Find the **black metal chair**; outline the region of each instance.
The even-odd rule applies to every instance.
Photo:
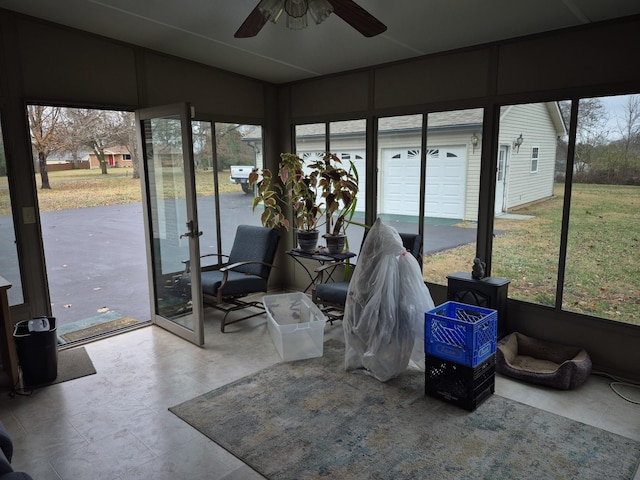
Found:
[[[225,312],[221,322],[221,332],[225,332],[226,326],[264,313],[264,307],[261,301],[245,301],[241,298],[255,293],[267,291],[269,277],[273,264],[279,240],[279,235],[277,229],[257,226],[239,225],[237,229],[232,248],[229,256],[223,255],[228,261],[218,265],[201,267],[201,279],[204,304]],[[257,308],[262,311],[227,322],[227,314],[250,307]],[[202,257],[217,256],[219,254],[209,254]]]
[[[345,305],[349,287],[349,281],[340,281],[336,282],[328,281],[324,281],[323,275],[329,268],[335,268],[335,263],[328,263],[316,269],[317,279],[312,291],[312,300],[322,311],[327,317],[331,323],[336,320],[340,320],[343,318]],[[422,238],[419,234],[399,233],[404,247],[413,255],[421,266],[422,264]],[[355,269],[355,264],[350,267]]]

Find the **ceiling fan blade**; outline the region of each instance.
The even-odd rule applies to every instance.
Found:
[[[266,23],[268,19],[261,12],[258,7],[255,7],[239,28],[234,35],[235,38],[247,38],[256,36],[260,31]]]
[[[328,0],[334,9],[334,13],[366,37],[372,37],[382,33],[387,30],[386,26],[352,0]]]

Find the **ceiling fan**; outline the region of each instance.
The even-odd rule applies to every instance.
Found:
[[[287,26],[292,29],[304,29],[307,25],[307,12],[311,15],[316,24],[320,23],[333,12],[366,37],[372,37],[386,31],[386,26],[352,0],[260,0],[259,4],[252,11],[234,35],[237,38],[255,37],[269,19],[275,24],[284,12],[287,16]]]

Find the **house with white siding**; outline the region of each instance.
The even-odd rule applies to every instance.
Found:
[[[553,193],[557,139],[567,133],[557,102],[543,103],[507,106],[501,108],[499,136],[499,156],[497,164],[495,210],[497,215],[528,203],[551,197]],[[429,113],[427,120],[427,136],[425,202],[425,217],[476,221],[477,217],[481,155],[483,109],[473,109],[460,111]],[[378,132],[378,214],[414,217],[419,216],[422,114],[379,119]],[[363,120],[330,123],[331,150],[345,162],[352,161],[357,169],[361,185],[365,185],[365,125]],[[309,162],[323,156],[325,141],[325,124],[296,125],[296,135],[299,156]],[[365,191],[358,194],[358,210],[363,211]],[[261,169],[262,159],[258,157],[256,166]]]

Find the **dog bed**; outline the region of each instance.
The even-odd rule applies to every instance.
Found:
[[[500,373],[523,381],[565,390],[576,388],[586,382],[591,372],[592,364],[590,357],[585,350],[577,347],[556,344],[529,337],[515,331],[501,340],[496,348],[496,371]]]

